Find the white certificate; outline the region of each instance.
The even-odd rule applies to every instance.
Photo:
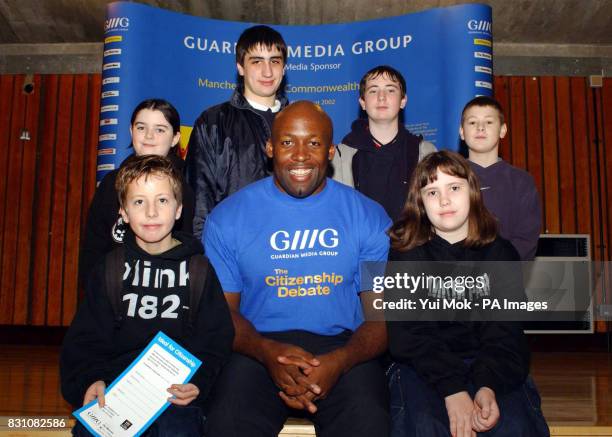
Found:
[[[190,379],[201,364],[199,360],[167,336],[160,331],[138,357],[130,365],[108,388],[105,393],[105,406],[100,408],[96,399],[73,413],[78,420],[94,435],[105,437],[126,437],[137,436],[143,433],[170,404],[167,400],[170,395],[166,390],[173,384],[184,384]]]

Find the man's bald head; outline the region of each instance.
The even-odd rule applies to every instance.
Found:
[[[331,119],[318,105],[308,101],[298,101],[288,106],[276,116],[272,130],[272,136],[266,146],[267,156],[273,159],[275,183],[280,190],[296,198],[303,198],[319,192],[323,189],[326,183],[326,175],[329,162],[333,157],[335,150],[332,143],[333,131]]]
[[[276,115],[272,128],[272,138],[274,139],[280,126],[285,126],[283,119],[288,117],[290,120],[306,118],[311,119],[321,129],[320,133],[326,133],[327,142],[331,145],[333,136],[333,125],[331,119],[325,111],[318,105],[310,101],[304,100],[293,102]]]

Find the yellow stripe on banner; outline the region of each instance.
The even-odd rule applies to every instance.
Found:
[[[180,156],[184,159],[187,153],[187,147],[190,136],[193,129],[193,127],[191,126],[187,126],[181,125],[180,128],[180,132],[181,134],[179,142],[180,152]]]
[[[490,47],[492,46],[492,42],[491,40],[483,39],[474,39],[474,44],[476,45],[480,45]]]
[[[105,38],[104,42],[107,43],[120,42],[122,41],[122,37],[121,35],[117,35],[115,36],[110,36]]]

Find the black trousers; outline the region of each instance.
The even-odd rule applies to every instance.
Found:
[[[289,416],[306,417],[313,421],[318,437],[388,437],[390,429],[389,402],[386,379],[380,364],[375,360],[358,365],[342,376],[326,398],[315,402],[318,410],[315,414],[289,409],[278,395],[279,389],[270,377],[265,367],[257,361],[241,354],[234,353],[222,372],[216,384],[207,409],[206,437],[276,437]],[[322,336],[300,331],[289,331],[280,333],[267,333],[265,337],[299,346],[316,355],[327,353],[344,345],[350,337],[350,332],[332,336]]]

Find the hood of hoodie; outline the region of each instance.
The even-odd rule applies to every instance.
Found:
[[[374,144],[369,129],[368,119],[359,119],[354,121],[351,126],[351,131],[342,139],[342,143],[348,146],[359,150],[372,151],[377,149]]]
[[[342,143],[357,150],[370,151],[379,151],[386,150],[383,144],[382,148],[375,146],[374,139],[369,130],[369,123],[367,119],[360,118],[354,121],[351,126],[351,132],[346,135],[342,140]],[[403,125],[400,123],[397,136],[391,143],[399,142],[402,143],[412,139],[420,142],[421,137],[414,135],[405,129]]]
[[[136,258],[151,262],[155,264],[165,264],[182,261],[188,259],[195,254],[203,253],[203,248],[202,243],[189,233],[180,231],[172,231],[172,237],[182,243],[173,247],[167,251],[159,254],[152,255],[140,248],[136,242],[134,233],[129,227],[124,238],[124,242],[126,249],[126,259],[132,259]]]

